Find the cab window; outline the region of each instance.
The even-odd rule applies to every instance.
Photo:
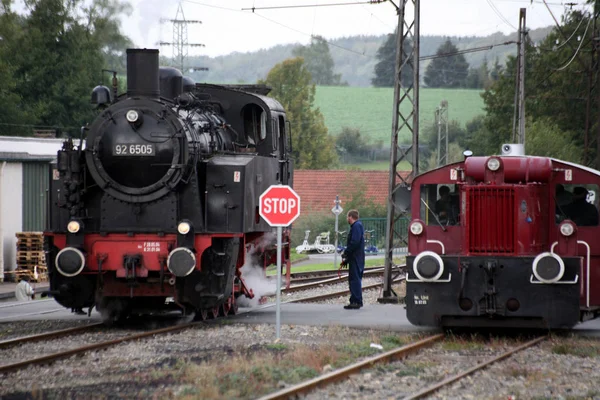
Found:
[[[244,123],[244,133],[247,144],[251,145],[255,145],[266,138],[267,132],[267,114],[261,107],[256,104],[247,104],[242,110],[242,116]]]
[[[600,222],[598,209],[599,195],[599,189],[598,185],[592,184],[557,184],[555,188],[555,194],[554,198],[556,207],[555,211],[557,224],[567,219],[571,220],[578,226],[598,226]]]
[[[428,225],[437,225],[441,224],[445,226],[450,225],[460,225],[460,192],[456,184],[426,184],[420,186],[420,218]]]

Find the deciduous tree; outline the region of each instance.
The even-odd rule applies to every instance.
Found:
[[[21,28],[22,20],[11,8],[12,0],[2,0],[0,3],[0,135],[24,135],[31,131],[25,125],[31,123],[30,117],[27,113],[21,97],[16,92],[16,83],[14,77],[16,66],[14,62],[14,54],[10,45],[13,42],[23,33]]]
[[[266,84],[274,90],[269,94],[281,103],[286,111],[292,127],[292,155],[294,159],[296,168],[305,169],[327,169],[337,161],[333,138],[328,135],[323,116],[318,108],[314,108],[315,85],[311,83],[311,77],[302,57],[286,60],[274,66],[269,73],[265,81],[259,81],[259,83]]]
[[[292,52],[294,56],[303,58],[306,68],[310,72],[313,84],[320,85],[337,86],[342,85],[341,80],[341,74],[334,74],[334,62],[330,52],[329,46],[326,40],[320,36],[313,36],[309,46],[300,46],[295,48]]]

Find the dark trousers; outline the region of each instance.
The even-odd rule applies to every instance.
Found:
[[[350,293],[351,293],[350,300],[350,304],[358,304],[363,305],[362,292],[362,280],[364,268],[360,268],[355,264],[350,262],[349,267],[349,275],[348,277]]]

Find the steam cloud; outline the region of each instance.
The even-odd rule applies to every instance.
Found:
[[[276,237],[275,233],[267,233],[261,240],[256,247],[250,247],[246,252],[246,262],[241,269],[242,277],[250,290],[251,288],[254,294],[254,299],[249,299],[244,295],[237,298],[238,304],[242,307],[256,307],[261,297],[264,296],[275,294],[276,290],[276,279],[271,279],[265,276],[264,271],[255,254],[259,249],[275,243]]]

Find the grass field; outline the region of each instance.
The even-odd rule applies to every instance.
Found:
[[[318,86],[316,90],[315,104],[321,111],[324,116],[326,125],[331,135],[338,135],[345,126],[360,129],[361,134],[368,138],[371,143],[382,140],[384,147],[389,147],[391,132],[393,109],[393,88],[336,87]],[[448,120],[458,120],[462,126],[476,116],[484,113],[483,108],[483,101],[478,90],[456,89],[425,89],[420,89],[420,122],[421,128],[427,124],[433,124],[435,111],[442,100],[448,100]],[[410,137],[407,130],[403,130],[400,137],[408,142]],[[405,114],[410,108],[407,101],[402,108]]]

